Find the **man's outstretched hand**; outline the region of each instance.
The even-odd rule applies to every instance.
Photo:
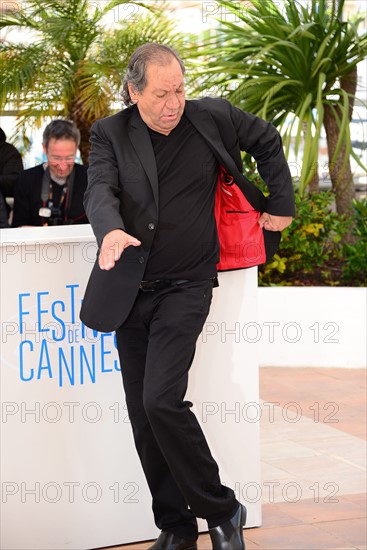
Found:
[[[109,270],[113,268],[127,246],[138,246],[142,243],[139,240],[123,231],[118,229],[109,232],[103,239],[99,256],[99,267],[103,270]]]

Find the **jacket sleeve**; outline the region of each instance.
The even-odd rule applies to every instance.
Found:
[[[4,197],[13,197],[14,193],[14,186],[19,174],[23,171],[23,164],[21,155],[13,145],[5,143],[1,150],[0,186],[0,189]]]
[[[295,212],[294,191],[290,171],[284,154],[281,136],[275,127],[271,124],[256,116],[232,106],[230,108],[232,121],[238,136],[240,149],[247,152],[255,159],[258,171],[268,188],[269,192],[266,211],[270,214],[282,216],[294,216]]]
[[[126,230],[120,212],[120,192],[117,163],[113,146],[102,126],[101,121],[97,121],[92,127],[91,132],[91,150],[89,159],[88,176],[88,184],[86,192],[84,196],[84,205],[87,216],[100,246],[105,235],[115,229],[119,229]]]

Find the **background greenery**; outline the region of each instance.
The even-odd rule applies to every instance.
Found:
[[[367,32],[360,24],[365,20],[365,14],[360,14],[343,21],[344,0],[310,0],[304,3],[293,0],[251,0],[251,5],[227,0],[217,0],[226,16],[221,18],[218,32],[207,36],[198,50],[199,60],[203,67],[198,92],[211,88],[230,100],[232,104],[272,122],[282,134],[287,157],[292,147],[301,160],[301,172],[295,188],[297,215],[292,225],[283,232],[280,249],[271,262],[259,268],[259,283],[263,285],[367,285],[367,216],[366,199],[356,200],[355,186],[350,160],[352,156],[364,173],[366,168],[352,146],[350,128],[356,96],[358,64],[367,56]],[[319,162],[320,136],[324,128],[326,134],[331,190],[327,192],[319,190]],[[253,171],[251,160],[245,156],[244,161],[249,172]],[[263,183],[256,178],[259,186]]]
[[[20,128],[28,129],[30,125],[42,126],[46,117],[63,117],[74,121],[81,133],[80,153],[84,163],[88,163],[90,128],[94,121],[108,115],[121,106],[119,99],[122,77],[131,54],[141,44],[152,41],[175,45],[180,51],[185,52],[183,37],[175,31],[174,23],[165,14],[164,10],[143,2],[127,0],[109,0],[99,3],[86,0],[30,0],[24,3],[9,3],[10,9],[0,12],[0,29],[14,29],[21,32],[25,40],[13,42],[0,42],[0,110],[9,107],[17,111]],[[112,25],[108,25],[108,16],[113,17],[116,9],[125,6],[136,6],[138,17],[129,16],[129,9],[126,16],[117,18]]]
[[[357,64],[367,56],[367,33],[359,28],[365,17],[360,14],[346,21],[342,20],[345,0],[310,0],[306,3],[295,0],[251,0],[251,4],[224,0],[217,0],[227,14],[220,22],[218,33],[208,36],[199,51],[205,60],[200,89],[215,87],[235,105],[272,122],[281,131],[287,155],[292,144],[296,153],[302,155],[302,166],[298,185],[301,192],[308,187],[314,192],[319,190],[318,162],[320,130],[325,129],[329,158],[329,171],[335,198],[337,211],[342,214],[351,211],[355,190],[350,163],[350,155],[365,169],[352,147],[349,128],[352,117],[357,84]]]
[[[331,191],[301,195],[296,188],[296,197],[297,215],[291,226],[284,230],[280,247],[278,252],[268,264],[259,267],[259,284],[266,286],[276,285],[333,286],[367,286],[367,199],[354,200],[352,204],[352,214],[348,216],[338,214],[332,208],[334,197]],[[344,235],[351,232],[354,238],[348,242],[343,239]]]

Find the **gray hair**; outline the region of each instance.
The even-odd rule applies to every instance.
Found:
[[[74,123],[70,120],[56,119],[47,125],[43,133],[43,144],[47,150],[50,139],[61,140],[71,140],[75,142],[78,147],[80,143],[80,132]]]
[[[177,60],[181,68],[183,74],[185,74],[185,67],[181,58],[173,48],[156,43],[146,43],[135,50],[130,58],[124,78],[121,92],[123,101],[126,106],[132,105],[133,103],[131,99],[128,87],[129,82],[137,93],[142,93],[147,83],[146,72],[148,63],[166,65],[170,63],[173,57]]]

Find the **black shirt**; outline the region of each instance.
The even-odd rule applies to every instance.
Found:
[[[186,279],[199,280],[216,276],[216,267],[219,257],[219,246],[214,211],[214,205],[218,168],[218,164],[213,153],[201,136],[184,115],[178,124],[167,136],[149,129],[151,139],[156,159],[159,185],[159,222],[144,276],[145,280],[166,279]]]

